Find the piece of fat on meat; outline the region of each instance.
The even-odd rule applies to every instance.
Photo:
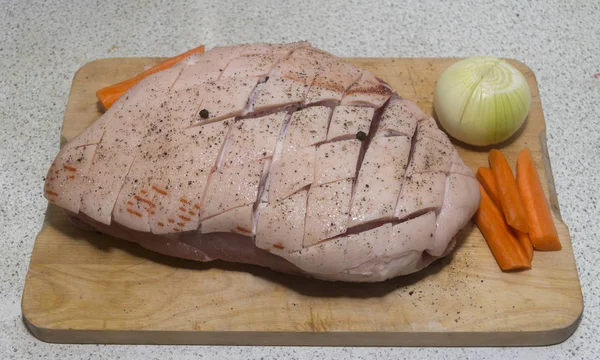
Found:
[[[238,120],[233,124],[227,143],[222,163],[224,167],[228,167],[240,165],[247,162],[266,158],[272,156],[280,133],[281,127],[286,117],[287,112],[276,113],[257,118],[250,118]]]
[[[336,236],[346,232],[351,200],[351,194],[353,179],[348,178],[338,181],[318,186],[312,186],[309,191],[304,236],[304,246],[307,247]]]
[[[432,117],[428,117],[418,123],[417,137],[417,141],[418,141],[425,137],[439,142],[447,144],[451,144],[449,139],[447,135],[438,127],[436,121]]]
[[[315,165],[315,179],[314,184],[319,185],[349,178],[354,178],[356,174],[357,164],[361,148],[362,142],[355,139],[353,140],[337,141],[320,145],[317,149]]]
[[[253,103],[253,108],[255,111],[259,111],[271,108],[280,107],[303,102],[306,96],[309,86],[297,81],[280,77],[272,77],[267,80],[267,82],[259,86],[260,91],[256,96]]]
[[[341,105],[361,105],[379,108],[384,105],[393,93],[392,89],[385,83],[376,77],[371,72],[364,70],[360,79],[349,88],[344,95],[341,101]]]
[[[230,121],[221,121],[220,126],[212,125],[181,131],[197,114],[200,96],[200,89],[191,88],[179,91],[171,91],[171,96],[167,97],[157,110],[156,116],[148,120],[150,123],[149,130],[142,141],[139,155],[134,162],[125,182],[113,211],[113,216],[117,222],[128,225],[139,231],[149,231],[150,223],[149,215],[153,217],[152,227],[155,233],[172,232],[173,228],[181,230],[177,222],[186,224],[185,228],[192,228],[197,225],[195,221],[187,222],[178,221],[168,224],[167,219],[174,219],[180,216],[187,217],[197,213],[197,209],[187,210],[187,214],[178,214],[172,217],[172,209],[164,219],[159,219],[155,216],[156,208],[154,201],[154,194],[159,195],[159,203],[163,205],[173,203],[151,188],[155,185],[160,189],[167,185],[161,185],[159,173],[177,162],[175,166],[181,168],[187,165],[185,161],[196,162],[196,166],[203,164],[209,166],[209,170],[201,169],[195,172],[204,173],[193,177],[191,186],[197,186],[196,182],[201,182],[201,192],[214,161],[214,152],[220,148],[223,138],[229,127]],[[198,150],[198,154],[194,156],[188,153],[189,146]],[[182,197],[196,198],[193,192]],[[166,152],[173,154],[165,157]],[[175,156],[175,160],[170,160],[171,156]],[[182,160],[184,165],[178,165]]]
[[[86,178],[94,154],[96,150],[96,144],[76,147],[64,147],[59,153],[47,172],[44,188],[44,195],[48,200],[65,209],[74,213],[78,213],[81,205],[81,195],[87,185]]]
[[[164,146],[162,141],[146,141],[141,144],[140,151],[133,163],[124,181],[123,186],[118,196],[114,207],[112,216],[114,221],[124,226],[140,232],[150,232],[150,224],[149,217],[150,213],[156,211],[156,205],[154,202],[154,197],[155,193],[152,189],[153,183],[158,180],[157,175],[161,172],[157,170],[158,155]]]
[[[447,246],[455,235],[467,224],[479,205],[480,197],[477,180],[473,177],[459,174],[450,174],[446,179],[446,185],[444,201],[438,216],[436,232],[434,238],[434,246],[427,251],[433,256],[440,256],[446,252]],[[477,201],[472,201],[474,196]],[[465,196],[465,194],[471,194],[471,196]]]
[[[199,110],[195,116],[190,122],[190,126],[197,126],[227,118],[241,115],[245,108],[253,91],[257,85],[259,78],[257,77],[240,78],[236,77],[227,78],[203,83],[197,86],[200,89]]]
[[[246,44],[241,54],[243,56],[249,55],[266,54],[273,54],[284,57],[290,55],[294,51],[300,48],[307,47],[311,47],[310,43],[303,41],[299,41],[297,42],[282,44],[258,43]]]
[[[412,101],[407,99],[403,99],[402,101],[403,105],[407,111],[411,112],[415,118],[416,117],[419,121],[427,120],[428,116],[416,103]]]
[[[286,259],[307,273],[320,274],[336,274],[346,271],[345,252],[348,241],[351,236],[341,236],[321,242],[312,246],[306,247],[286,254]]]
[[[89,126],[67,143],[61,150],[68,148],[75,148],[86,145],[94,144],[98,144],[101,140],[107,127],[112,122],[123,107],[124,103],[129,99],[127,98],[138,91],[134,89],[130,89],[123,95],[95,121]]]
[[[399,223],[392,226],[391,236],[389,242],[385,245],[384,250],[382,255],[387,259],[393,259],[413,251],[421,253],[428,249],[433,248],[434,244],[434,238],[436,230],[436,215],[435,211],[431,211],[414,218]]]
[[[167,69],[143,79],[127,95],[127,100],[120,111],[115,114],[115,118],[108,124],[100,143],[98,144],[85,180],[87,185],[82,194],[80,211],[102,224],[110,225],[112,212],[119,193],[132,164],[136,156],[143,138],[151,129],[151,119],[156,116],[157,110],[165,97],[170,93],[170,86],[179,73],[171,69]]]
[[[421,137],[416,140],[411,161],[405,174],[409,176],[416,174],[428,172],[439,172],[448,173],[451,167],[453,153],[456,151],[450,142],[440,142],[427,137]]]
[[[334,57],[328,57],[324,66],[328,67],[328,71],[320,73],[315,77],[305,100],[305,104],[311,104],[321,102],[339,102],[348,88],[356,82],[361,76],[362,70],[354,66],[344,62]]]
[[[455,173],[467,176],[475,177],[473,172],[464,162],[457,151],[455,150],[452,156],[451,163],[450,173]]]
[[[379,257],[383,255],[385,251],[385,246],[390,242],[392,226],[391,223],[387,223],[380,226],[354,234],[347,235],[347,242],[344,261],[346,269],[351,272],[352,269]]]
[[[242,205],[252,204],[256,202],[258,195],[265,160],[251,162],[238,166],[219,169],[212,175],[207,189],[202,210],[201,218],[206,219]]]
[[[423,252],[433,247],[434,237],[436,226],[436,217],[434,212],[429,212],[413,219],[393,225],[387,224],[375,229],[377,232],[371,235],[378,237],[379,241],[371,245],[366,251],[370,254],[366,261],[349,269],[347,273],[363,276],[370,276],[375,273],[385,279],[391,274],[398,272],[409,273],[418,270],[431,262],[433,258],[423,256]],[[358,258],[353,264],[359,263],[362,259]],[[361,245],[361,242],[354,242],[353,245]]]
[[[356,138],[358,133],[361,132],[368,136],[375,109],[368,107],[346,106],[338,106],[334,108],[329,127],[327,136],[327,140],[347,139]]]
[[[308,190],[302,190],[280,201],[273,201],[266,205],[259,205],[256,235],[256,246],[267,251],[275,253],[286,253],[301,249],[303,244]]]
[[[202,83],[189,88],[177,90],[171,90],[170,96],[166,97],[156,110],[156,115],[152,119],[156,123],[150,128],[155,132],[166,132],[172,129],[177,129],[198,124],[199,113],[203,98],[212,85]]]
[[[300,48],[292,53],[292,54],[274,68],[271,75],[261,88],[254,102],[254,110],[261,110],[269,108],[289,105],[303,103],[312,83],[317,75],[325,70],[322,65],[318,65],[320,60],[323,64],[327,58],[321,51],[311,48]]]
[[[309,185],[314,181],[316,146],[310,146],[294,151],[287,151],[283,153],[281,157],[272,163],[269,179],[269,202],[275,202],[287,197],[299,190]]]
[[[432,210],[437,211],[443,204],[446,179],[446,174],[439,172],[426,172],[428,173],[413,174],[405,178],[396,208],[395,217],[401,219],[408,217],[415,213]]]
[[[221,79],[224,79],[232,77],[242,77],[240,78],[255,77],[261,78],[267,76],[275,65],[285,54],[271,52],[271,53],[254,54],[242,55],[232,60],[222,74]]]
[[[200,83],[203,83],[218,80],[230,61],[242,54],[246,45],[237,45],[233,46],[217,47],[204,52],[195,58],[196,62],[184,67],[173,86],[174,90],[181,90],[196,86]]]
[[[45,186],[45,195],[48,200],[74,213],[78,213],[81,206],[81,198],[87,184],[87,176],[98,144],[104,135],[106,129],[117,115],[128,97],[138,90],[130,90],[122,96],[97,120],[62,147],[47,174]]]
[[[254,204],[248,204],[227,211],[210,218],[203,220],[201,224],[201,231],[203,234],[217,232],[230,232],[248,236],[253,236],[253,208]]]
[[[388,104],[382,113],[377,131],[383,131],[396,135],[405,135],[409,137],[412,137],[417,126],[419,119],[410,108],[411,106],[408,100],[402,100],[397,97],[393,97]]]
[[[209,124],[203,126],[184,129],[163,136],[150,142],[163,145],[158,148],[153,161],[147,163],[149,173],[152,178],[150,182],[150,192],[154,194],[153,201],[155,207],[149,215],[150,228],[153,233],[160,234],[198,229],[202,199],[206,189],[210,174],[214,170],[216,161],[222,147],[232,119],[221,122]]]
[[[284,139],[283,152],[292,151],[308,146],[313,145],[326,140],[328,125],[331,113],[331,108],[323,106],[315,106],[302,109],[293,113]]]
[[[403,182],[412,140],[406,136],[396,136],[392,137],[374,137],[367,150],[360,169],[354,191],[348,227],[356,226],[374,221],[389,220],[394,216],[396,204]]]

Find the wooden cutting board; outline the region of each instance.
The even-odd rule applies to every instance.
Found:
[[[200,263],[161,256],[124,241],[77,229],[70,224],[60,209],[50,204],[41,232],[35,242],[22,300],[23,319],[35,337],[48,342],[81,343],[206,344],[393,346],[456,346],[541,345],[561,342],[573,333],[579,322],[584,306],[568,229],[561,219],[546,147],[545,123],[535,77],[531,70],[521,63],[510,61],[525,74],[532,91],[532,106],[527,122],[517,136],[501,147],[512,165],[520,149],[527,144],[531,149],[551,203],[563,248],[560,252],[535,252],[532,270],[516,273],[501,273],[478,229],[470,224],[458,234],[458,247],[452,255],[415,274],[376,284],[332,283],[277,273],[260,267],[220,262]],[[62,141],[71,139],[101,115],[94,94],[97,89],[132,76],[162,60],[158,58],[99,59],[82,67],[75,75],[62,130]],[[431,113],[434,84],[444,70],[458,59],[423,58],[413,59],[354,59],[347,60],[380,76],[404,97],[415,100],[425,111]],[[468,149],[457,144],[457,148],[467,164],[473,169],[487,164],[487,150]]]

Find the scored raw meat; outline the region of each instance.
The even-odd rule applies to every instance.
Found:
[[[170,69],[151,75],[130,90],[94,123],[62,148],[48,171],[45,186],[45,198],[63,208],[77,223],[86,224],[104,233],[131,241],[163,254],[200,261],[223,260],[261,265],[279,271],[335,281],[375,282],[418,271],[453,250],[455,234],[464,227],[477,208],[480,196],[476,180],[442,130],[414,103],[399,96],[382,80],[304,42],[288,44],[250,44],[216,48],[187,58]]]

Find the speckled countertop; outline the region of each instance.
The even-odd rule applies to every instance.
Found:
[[[218,5],[207,1],[172,2],[156,1],[90,1],[72,2],[62,1],[0,1],[0,186],[0,247],[2,254],[0,265],[0,358],[96,359],[123,358],[231,359],[238,358],[275,359],[355,358],[359,359],[500,358],[522,359],[539,358],[596,358],[600,352],[600,291],[597,280],[600,276],[600,208],[597,204],[600,194],[600,41],[600,6],[596,0],[578,1],[495,1],[485,5],[461,1],[341,1],[220,1]],[[572,337],[560,345],[536,348],[339,348],[135,346],[57,345],[42,343],[29,334],[21,322],[20,307],[22,289],[35,236],[40,229],[47,202],[42,196],[42,179],[58,148],[58,137],[73,74],[82,65],[97,58],[135,56],[164,56],[177,54],[202,42],[209,46],[258,41],[280,42],[307,39],[316,46],[342,56],[380,56],[393,57],[490,55],[516,58],[531,67],[537,75],[548,128],[548,144],[562,214],[570,229],[585,300],[585,309],[580,327]]]

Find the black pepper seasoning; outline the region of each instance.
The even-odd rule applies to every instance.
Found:
[[[358,131],[356,135],[356,139],[360,140],[358,141],[362,141],[366,140],[367,135],[366,134],[366,133],[362,131]]]
[[[208,110],[204,109],[202,109],[199,113],[200,117],[203,119],[207,119],[209,117],[209,113]]]

